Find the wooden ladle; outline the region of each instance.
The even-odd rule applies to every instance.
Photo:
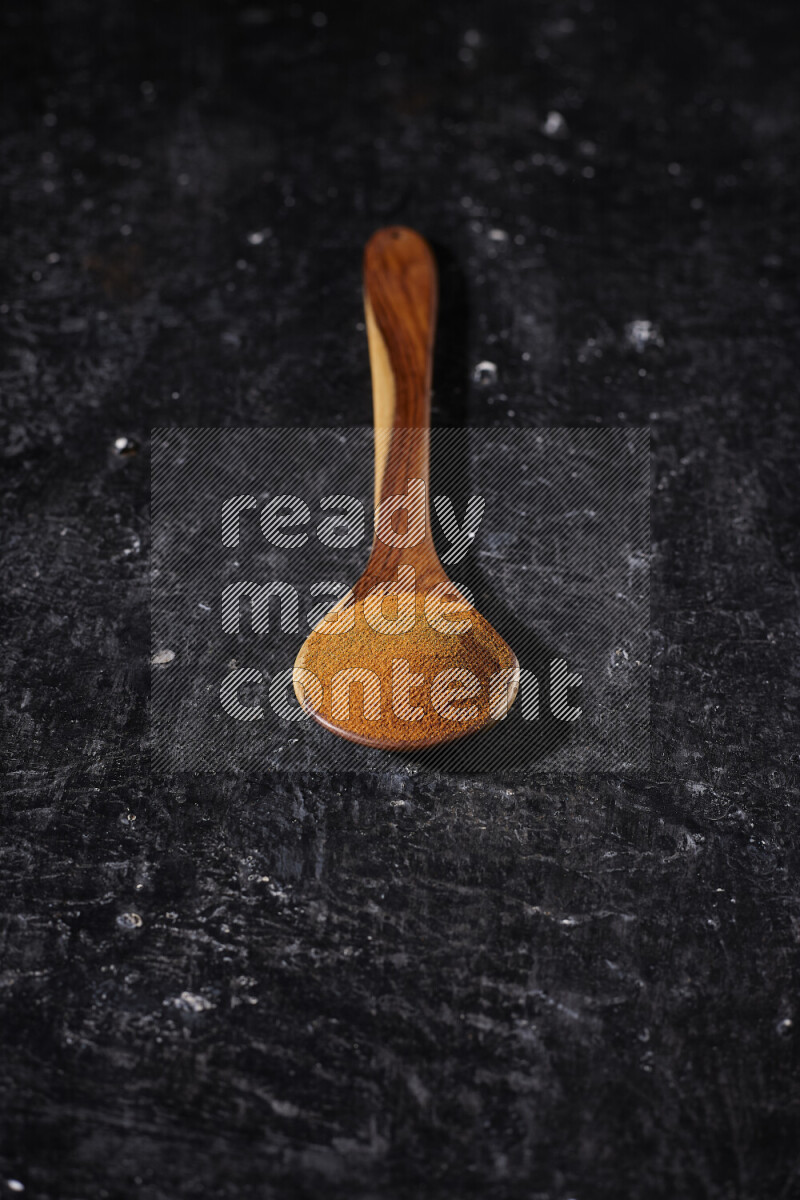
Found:
[[[513,651],[448,577],[435,551],[431,528],[429,492],[430,393],[437,296],[437,274],[432,252],[421,235],[400,226],[378,230],[367,244],[364,257],[364,298],[374,400],[376,531],[370,558],[360,579],[311,632],[295,661],[294,686],[299,703],[325,728],[351,741],[384,749],[424,749],[474,733],[503,718],[514,699],[519,684],[519,665]]]

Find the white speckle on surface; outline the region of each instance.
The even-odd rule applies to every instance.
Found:
[[[16,1193],[20,1193],[25,1191],[25,1185],[20,1181],[13,1178],[6,1179],[6,1184],[9,1190]]]
[[[299,1115],[300,1109],[292,1102],[275,1099],[270,1099],[269,1102],[273,1110],[277,1115],[290,1118]],[[249,1002],[254,1003],[253,998],[248,997]]]
[[[257,246],[263,244],[266,239],[270,236],[270,230],[266,229],[253,231],[247,234],[247,240],[250,245]]]
[[[142,927],[143,922],[141,917],[138,913],[131,911],[121,913],[116,919],[117,926],[126,930],[136,929]]]
[[[777,1024],[776,1030],[779,1034],[784,1035],[790,1032],[793,1027],[793,1020],[790,1018],[785,1018]]]
[[[490,230],[488,235],[490,240],[497,242],[504,242],[508,240],[508,232],[498,228],[494,228]]]
[[[485,360],[478,363],[473,370],[473,378],[476,383],[487,386],[497,381],[498,373],[496,364],[487,360]]]
[[[134,454],[138,448],[137,444],[133,439],[126,436],[120,436],[115,439],[113,446],[114,450],[118,455],[124,456]]]
[[[199,1013],[210,1010],[215,1007],[215,1003],[201,995],[193,993],[188,991],[184,991],[177,997],[165,1001],[164,1003],[169,1004],[183,1011],[195,1013]]]
[[[615,670],[629,661],[629,653],[622,647],[617,647],[611,652],[609,660],[610,669]]]
[[[550,110],[541,128],[543,133],[547,136],[553,138],[563,138],[567,136],[568,132],[568,127],[565,119],[561,113],[555,110]]]
[[[173,662],[176,656],[174,651],[170,649],[163,649],[155,653],[151,658],[151,664],[155,666],[166,666]]]
[[[649,557],[645,552],[636,551],[627,556],[627,564],[629,568],[636,570],[647,566],[649,562]]]
[[[648,319],[636,318],[625,324],[625,336],[627,343],[639,352],[643,352],[648,346],[663,346],[663,339],[657,326]]]

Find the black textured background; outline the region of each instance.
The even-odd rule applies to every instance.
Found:
[[[800,1192],[797,965],[800,936],[796,745],[798,594],[798,60],[792,5],[766,2],[469,4],[288,5],[10,0],[2,14],[3,465],[4,799],[0,868],[2,1147],[2,1189],[48,1200],[319,1197],[684,1198],[793,1200]],[[649,780],[548,778],[544,763],[526,786],[484,779],[235,777],[151,781],[148,771],[148,437],[151,426],[368,421],[368,372],[359,295],[361,246],[375,226],[408,222],[435,242],[444,289],[435,408],[437,422],[653,424],[653,766]],[[133,454],[114,453],[117,437],[133,439]]]

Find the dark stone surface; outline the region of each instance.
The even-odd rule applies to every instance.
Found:
[[[773,3],[382,5],[377,9],[295,5],[42,1],[5,6],[2,151],[4,497],[2,559],[5,792],[2,845],[2,1174],[43,1199],[308,1196],[781,1199],[798,1195],[798,789],[796,728],[798,607],[798,68],[792,6]],[[653,759],[650,779],[548,777],[545,766],[529,781],[360,777],[148,778],[148,442],[151,426],[368,421],[370,400],[360,301],[360,248],[375,225],[402,220],[429,235],[441,253],[444,298],[435,414],[441,423],[653,423]],[[625,330],[635,319],[653,322],[659,333],[638,350]],[[487,358],[498,364],[496,384],[473,383],[469,368]],[[563,138],[541,132],[549,111],[563,116]],[[468,323],[466,350],[456,354],[448,329]]]

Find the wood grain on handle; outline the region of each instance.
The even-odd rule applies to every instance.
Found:
[[[390,552],[377,542],[373,549],[370,574],[388,578],[401,562],[426,561],[428,575],[437,579],[444,576],[432,545],[429,495],[430,396],[438,285],[435,261],[426,240],[412,230],[399,226],[378,230],[367,244],[364,256],[364,298],[372,380],[375,435],[375,509],[384,498],[406,493],[410,479],[421,479],[425,483],[427,504],[424,541],[418,547]]]

